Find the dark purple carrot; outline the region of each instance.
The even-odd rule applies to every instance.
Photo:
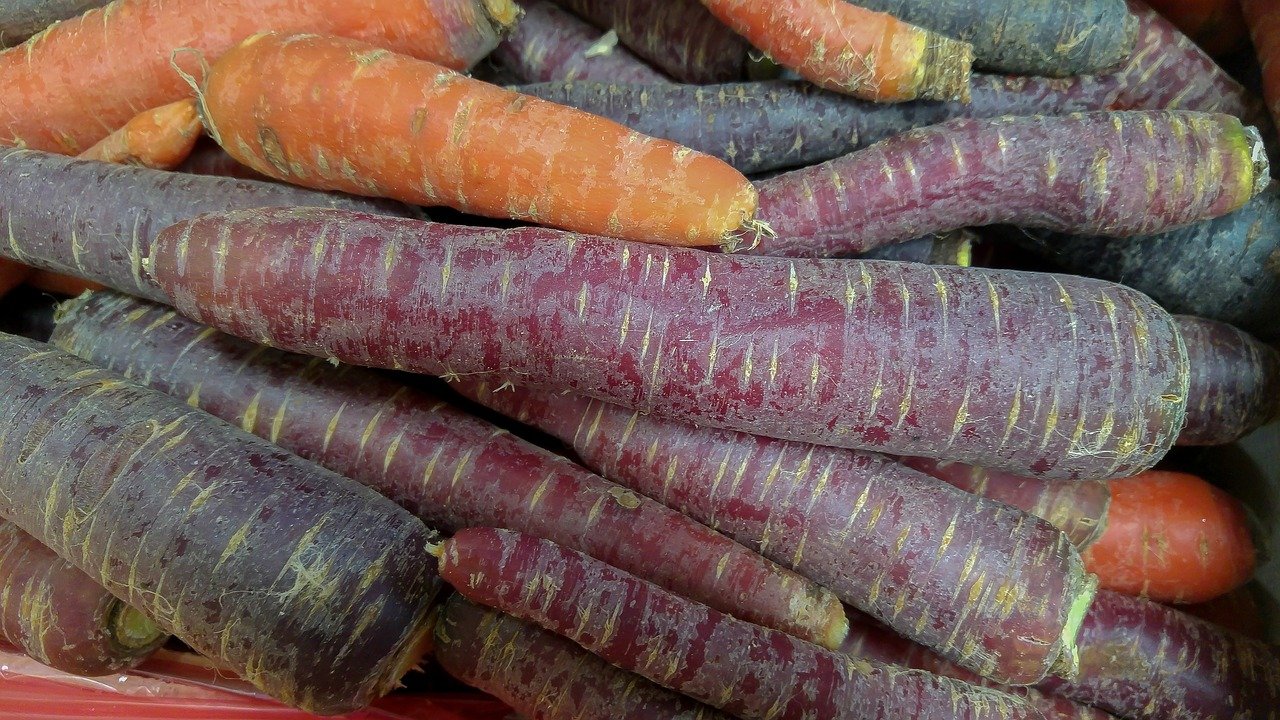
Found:
[[[369,371],[268,349],[222,334],[160,307],[111,293],[97,293],[64,306],[53,342],[66,350],[189,403],[336,472],[368,485],[446,533],[469,526],[503,526],[554,540],[730,614],[834,648],[844,636],[844,614],[833,594],[679,513],[592,474],[573,463],[530,444],[433,396]]]
[[[728,716],[608,663],[561,636],[511,616],[473,604],[455,594],[444,603],[436,622],[434,659],[453,676],[502,700],[528,720],[729,720]]]
[[[748,42],[720,22],[697,0],[556,0],[557,4],[570,10],[603,30],[615,30],[621,44],[669,76],[681,82],[701,84],[740,80],[746,76],[750,54],[754,52]]]
[[[1069,540],[1078,548],[1086,547],[1100,536],[1104,526],[1110,498],[1108,484],[1101,480],[1086,480],[1075,482],[1050,481],[1040,478],[1027,477],[964,464],[917,457],[898,458],[904,465],[936,478],[967,492],[1004,503],[1046,520],[1064,532]]]
[[[626,83],[665,83],[667,79],[624,48],[602,42],[600,31],[547,0],[516,0],[525,12],[518,25],[493,53],[493,60],[514,72],[521,82],[535,83],[580,80]]]
[[[1234,325],[1266,341],[1280,340],[1280,275],[1273,269],[1280,266],[1280,186],[1273,185],[1241,210],[1210,221],[1169,232],[1117,242],[1110,238],[1071,236],[1038,232],[1018,232],[1015,236],[1069,272],[1117,281],[1147,294],[1171,312],[1210,318]]]
[[[1186,344],[1191,375],[1186,423],[1178,438],[1178,445],[1215,445],[1231,443],[1280,416],[1280,352],[1228,324],[1190,316],[1176,316],[1175,320]]]
[[[153,236],[170,223],[207,212],[256,207],[305,205],[408,214],[406,206],[308,190],[279,184],[199,176],[82,160],[31,150],[0,148],[0,256],[35,267],[97,281],[112,288],[162,302],[166,297],[145,278],[140,262]]]
[[[1022,698],[1042,714],[1045,720],[1115,720],[1111,715],[1103,711],[1025,686],[1008,686],[996,684],[948,661],[929,650],[906,639],[856,611],[850,611],[850,634],[840,651],[853,657],[930,672],[974,685],[984,686]]]
[[[40,343],[3,335],[0,350],[0,513],[197,651],[222,661],[269,695],[312,712],[336,714],[360,708],[391,689],[420,659],[430,632],[426,616],[439,585],[428,546],[439,537],[416,518],[373,491],[287,453],[165,395],[143,388]]]
[[[1005,682],[1031,684],[1051,672],[1071,672],[1074,636],[1094,590],[1078,554],[1053,526],[1005,506],[957,490],[876,454],[781,441],[668,421],[576,395],[490,387],[466,379],[453,386],[484,405],[548,433],[568,444],[585,464],[609,478],[725,532],[738,541],[828,587],[844,600],[975,671]]]
[[[746,623],[684,599],[574,551],[512,531],[478,528],[463,530],[441,545],[440,574],[467,598],[511,614],[569,638],[610,663],[746,720],[799,720],[804,717],[831,720],[885,720],[910,717],[919,720],[958,720],[1034,718],[1036,713],[1017,698],[925,673],[846,657],[777,632]]]
[[[759,182],[759,218],[776,232],[745,251],[758,254],[815,256],[864,252],[877,246],[960,227],[999,224],[1122,237],[1151,233],[1231,213],[1270,183],[1269,165],[1258,133],[1231,116],[1176,112],[1101,112],[1059,117],[1013,117],[984,120],[959,119],[902,134],[846,156]]]
[[[1184,349],[1170,317],[1145,297],[1120,286],[1062,276],[872,261],[779,260],[642,245],[539,228],[495,230],[304,208],[205,215],[170,227],[155,241],[147,269],[184,314],[236,335],[266,341],[279,348],[361,365],[389,367],[452,378],[484,373],[494,386],[506,380],[590,394],[640,411],[774,437],[915,455],[937,455],[1038,476],[1106,477],[1136,474],[1161,458],[1182,425],[1187,381]]]
[[[139,663],[165,642],[167,636],[145,615],[113,596],[79,569],[58,557],[54,552],[10,522],[0,520],[0,632],[3,638],[43,664],[74,675],[99,676],[121,671]]]
[[[1089,74],[1109,69],[1127,59],[1133,51],[1137,32],[1137,20],[1128,11],[1124,0],[1031,0],[860,0],[859,4],[869,9],[889,13],[906,21],[974,45],[975,65],[1013,74],[1058,77]]]
[[[1083,703],[1090,704],[1130,720],[1274,720],[1280,712],[1280,648],[1223,630],[1212,624],[1160,604],[1107,591],[1100,591],[1084,622],[1080,638],[1081,667],[1079,676],[1072,682],[1052,678],[1043,688]]]

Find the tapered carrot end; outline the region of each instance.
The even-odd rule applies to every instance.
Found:
[[[970,99],[970,80],[974,58],[973,46],[969,43],[928,32],[927,42],[921,62],[917,94],[918,99],[935,100],[956,100],[967,103]]]
[[[484,5],[486,11],[500,35],[504,35],[515,27],[523,13],[522,9],[511,0],[485,0]]]

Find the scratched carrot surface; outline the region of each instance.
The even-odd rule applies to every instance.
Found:
[[[1135,474],[1162,457],[1183,421],[1188,368],[1172,318],[1142,295],[1113,284],[1053,275],[869,261],[788,260],[738,257],[677,248],[655,248],[538,228],[468,228],[338,211],[267,209],[203,216],[165,229],[147,260],[150,274],[183,313],[236,335],[269,341],[280,348],[347,362],[453,377],[471,374],[586,393],[646,412],[775,437],[905,454],[938,455],[1023,473],[1060,477],[1109,477]]]
[[[923,672],[907,672],[904,668],[849,658],[770,630],[754,626],[683,599],[583,555],[541,540],[506,530],[474,528],[462,531],[441,545],[440,574],[468,599],[512,614],[566,636],[611,663],[746,720],[800,720],[806,718],[833,720],[961,720],[1038,718],[1038,714],[1020,699]]]
[[[494,387],[466,379],[453,385],[470,398],[565,441],[588,467],[638,492],[654,498],[729,535],[832,589],[844,600],[979,673],[1009,683],[1033,683],[1051,671],[1068,672],[1074,662],[1072,645],[1080,618],[1092,595],[1093,582],[1085,577],[1079,555],[1053,526],[997,503],[963,493],[876,454],[769,439],[664,420],[577,395]]]
[[[1233,442],[1280,416],[1280,352],[1229,324],[1190,316],[1175,316],[1186,345],[1191,374],[1186,423],[1178,438],[1178,445],[1218,445]]]
[[[88,360],[188,402],[321,465],[376,489],[445,533],[464,527],[494,525],[517,529],[567,545],[719,610],[831,647],[843,638],[844,618],[839,602],[831,593],[692,520],[592,474],[573,463],[530,444],[433,396],[369,371],[269,349],[222,334],[162,307],[111,293],[97,293],[64,307],[52,342]]]

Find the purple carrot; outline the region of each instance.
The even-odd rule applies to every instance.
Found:
[[[936,478],[967,492],[1004,503],[1046,520],[1064,532],[1076,548],[1085,548],[1100,536],[1103,530],[1110,499],[1110,488],[1104,480],[1086,480],[1075,482],[1054,481],[1017,475],[954,462],[945,462],[927,458],[905,457],[899,459],[904,465]]]
[[[1076,233],[1121,236],[1148,234],[1231,213],[1265,188],[1270,181],[1269,167],[1259,135],[1232,116],[1163,111],[1114,113],[1102,112],[1068,116],[952,120],[934,127],[912,130],[832,161],[787,173],[759,183],[760,205],[757,217],[776,232],[745,251],[757,254],[814,256],[859,253],[881,245],[965,226],[1008,224]]]
[[[1094,588],[1078,554],[1053,526],[1003,505],[959,491],[876,454],[769,439],[664,420],[577,395],[486,387],[481,382],[462,380],[453,386],[482,404],[552,435],[569,445],[588,468],[722,531],[744,544],[822,583],[843,599],[971,669],[1004,682],[1031,684],[1053,671],[1069,672],[1074,662],[1073,640]]]
[[[665,83],[667,79],[624,48],[609,46],[596,48],[602,36],[600,31],[547,0],[517,0],[525,12],[517,26],[494,52],[493,59],[514,72],[521,82],[534,83],[580,80],[625,83]]]
[[[959,720],[1035,718],[1037,713],[1017,698],[925,673],[842,656],[775,631],[754,626],[672,594],[579,553],[510,530],[465,529],[443,543],[440,556],[440,574],[468,599],[509,613],[563,635],[611,663],[746,720],[891,720]]]
[[[470,526],[500,525],[554,540],[724,611],[832,648],[844,637],[844,615],[834,595],[700,524],[530,444],[431,395],[369,371],[268,349],[218,333],[165,308],[111,293],[95,293],[63,307],[53,342],[66,350],[172,395],[332,470],[374,488],[443,532]]]
[[[1215,445],[1231,443],[1280,416],[1280,352],[1228,324],[1190,316],[1176,316],[1175,320],[1186,344],[1191,377],[1186,423],[1178,438],[1178,445]]]
[[[508,615],[472,604],[457,594],[446,600],[437,619],[434,659],[453,676],[502,700],[529,720],[731,720],[720,712],[603,661],[564,637]]]
[[[586,393],[639,410],[774,437],[916,455],[946,456],[999,469],[1051,477],[1110,477],[1136,474],[1162,457],[1183,421],[1187,377],[1184,351],[1170,316],[1142,295],[1117,285],[1062,276],[874,261],[828,261],[738,257],[678,248],[663,248],[538,228],[495,230],[305,208],[214,214],[176,224],[160,235],[147,258],[148,270],[183,313],[238,336],[268,341],[275,347],[361,365],[389,367],[453,378],[471,374]]]
[[[1055,679],[1046,682],[1043,687],[1079,702],[1093,705],[1130,720],[1274,720],[1280,716],[1280,647],[1240,636],[1164,605],[1102,590],[1085,618],[1080,637],[1081,663],[1080,674],[1073,682]]]

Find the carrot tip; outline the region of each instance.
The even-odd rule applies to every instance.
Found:
[[[514,28],[525,12],[511,0],[484,0],[484,7],[487,14],[498,30],[500,35],[504,35]]]
[[[921,69],[917,89],[917,99],[948,101],[957,100],[967,104],[970,100],[970,80],[974,58],[974,50],[972,44],[929,32],[920,65]]]
[[[730,254],[742,251],[750,251],[759,246],[762,238],[772,238],[778,235],[767,222],[753,218],[743,222],[739,229],[726,234],[721,240],[720,247],[723,252]],[[743,242],[745,238],[750,238],[750,243],[744,247]]]

